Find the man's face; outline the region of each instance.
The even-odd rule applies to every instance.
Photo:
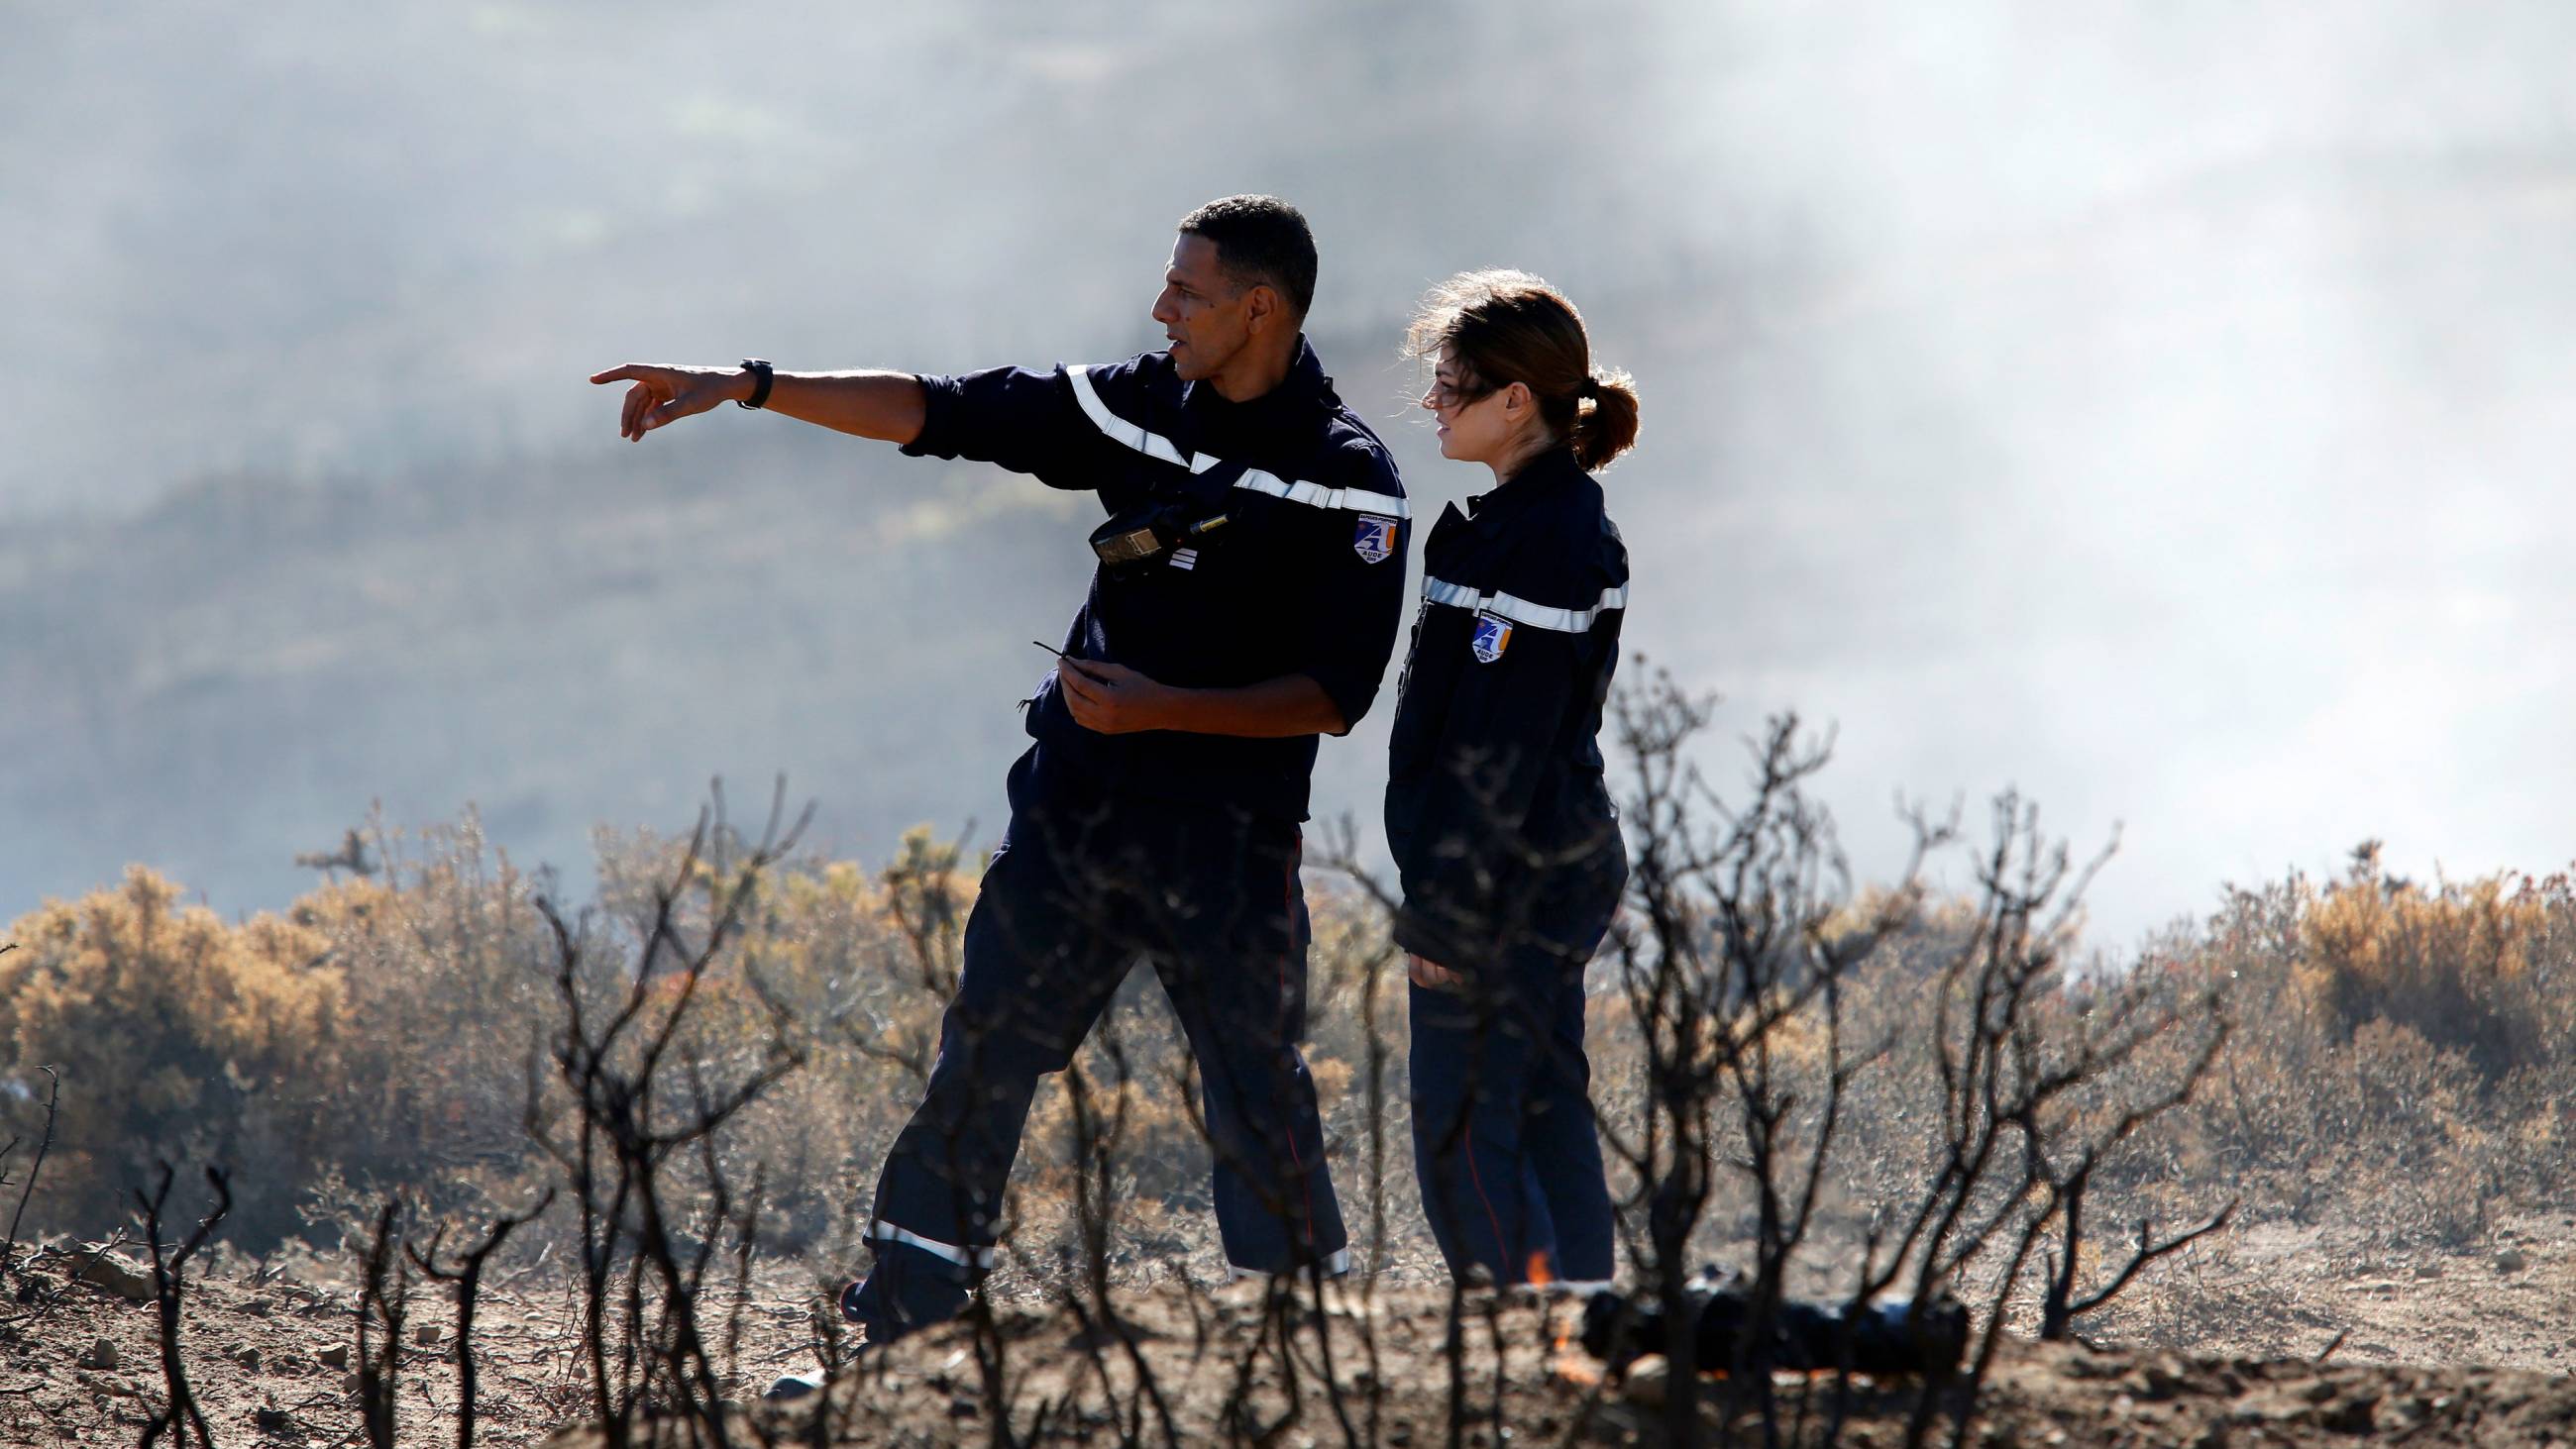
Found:
[[[1164,328],[1179,377],[1193,381],[1218,374],[1245,347],[1251,336],[1251,298],[1255,288],[1239,287],[1221,269],[1217,245],[1203,237],[1186,233],[1177,237],[1162,288],[1151,314]]]

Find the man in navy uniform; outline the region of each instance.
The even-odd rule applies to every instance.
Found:
[[[1114,364],[929,376],[882,372],[786,373],[752,358],[739,368],[618,366],[592,381],[630,381],[620,431],[631,439],[729,400],[901,446],[907,454],[989,461],[1060,488],[1096,491],[1110,519],[1093,538],[1102,562],[1026,717],[1033,744],[1009,770],[1010,823],[982,881],[926,1095],[883,1166],[867,1235],[875,1263],[840,1306],[877,1343],[955,1315],[992,1259],[1005,1182],[1039,1077],[1064,1068],[1136,958],[1153,961],[1198,1062],[1215,1165],[1215,1205],[1227,1260],[1239,1272],[1343,1271],[1348,1238],[1326,1168],[1314,1089],[1300,1055],[1308,926],[1297,867],[1318,735],[1347,733],[1375,697],[1401,620],[1407,529],[1402,489],[1386,447],[1337,397],[1300,329],[1316,279],[1316,251],[1301,213],[1276,198],[1237,195],[1185,216],[1153,311],[1169,347]]]

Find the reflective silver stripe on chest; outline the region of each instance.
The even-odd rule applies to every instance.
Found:
[[[1170,440],[1116,415],[1099,395],[1085,365],[1068,365],[1066,371],[1083,412],[1107,437],[1147,456],[1201,475],[1223,464],[1223,460],[1210,454],[1186,455]],[[1406,518],[1410,517],[1404,498],[1357,489],[1333,489],[1311,482],[1286,480],[1263,470],[1247,468],[1233,486],[1314,507]]]
[[[1427,601],[1477,612],[1489,612],[1514,623],[1566,633],[1586,633],[1604,612],[1624,609],[1629,591],[1626,585],[1604,590],[1596,604],[1586,609],[1552,608],[1502,593],[1485,594],[1471,588],[1426,576],[1423,596]]]

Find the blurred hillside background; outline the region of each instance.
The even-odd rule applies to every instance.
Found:
[[[2123,854],[2091,896],[2105,945],[2378,835],[2393,870],[2546,868],[2571,856],[2575,494],[2564,485],[2576,435],[2576,11],[2559,4],[1452,4],[760,6],[293,3],[252,7],[8,4],[0,26],[0,920],[151,863],[228,915],[283,905],[374,799],[397,824],[479,810],[494,844],[586,875],[593,826],[678,828],[718,772],[755,796],[775,770],[822,803],[820,845],[877,860],[911,822],[996,827],[1021,696],[1081,592],[1083,500],[729,408],[630,446],[588,372],[626,359],[942,369],[1125,356],[1160,338],[1146,314],[1176,216],[1211,195],[1274,190],[1308,209],[1325,253],[1313,336],[1347,396],[1389,436],[1423,516],[1484,482],[1431,449],[1394,351],[1410,300],[1457,267],[1516,264],[1564,285],[1644,394],[1644,447],[1609,476],[1638,577],[1628,639],[1684,679],[1723,691],[1735,729],[1787,705],[1841,728],[1830,786],[1864,874],[1894,864],[1898,792],[1940,803],[2017,783],[2081,844],[2126,823]],[[1352,740],[1324,748],[1317,809],[1374,826],[1389,698]]]

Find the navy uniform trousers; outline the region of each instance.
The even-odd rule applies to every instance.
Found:
[[[1461,985],[1410,989],[1409,1081],[1416,1172],[1429,1225],[1454,1278],[1465,1282],[1476,1269],[1497,1285],[1541,1280],[1607,1285],[1615,1269],[1615,1226],[1591,1102],[1585,1039],[1584,971],[1617,909],[1626,866],[1616,854],[1583,870],[1551,873],[1526,900],[1528,919],[1509,933],[1512,942],[1484,961],[1441,962],[1461,972]]]
[[[1325,1163],[1315,1092],[1301,1055],[1309,924],[1300,884],[1298,827],[1225,809],[1132,799],[1094,800],[1041,784],[1038,748],[1011,768],[1011,822],[985,873],[966,929],[960,987],[946,1013],[926,1095],[884,1163],[867,1234],[876,1259],[868,1278],[845,1293],[842,1309],[880,1343],[961,1312],[974,1281],[991,1265],[1007,1179],[1039,1079],[1065,1068],[1134,963],[1152,962],[1197,1061],[1214,1167],[1214,1202],[1226,1258],[1238,1272],[1345,1271],[1348,1241]]]

